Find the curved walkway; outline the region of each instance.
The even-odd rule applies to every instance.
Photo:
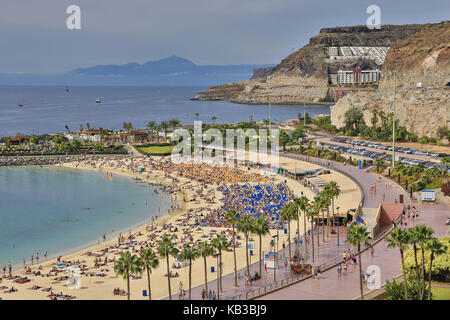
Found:
[[[311,278],[306,280],[258,298],[262,300],[297,300],[301,299],[316,300],[331,300],[354,299],[360,296],[358,265],[349,265],[348,272],[341,277],[338,276],[336,267],[329,270],[321,274],[319,279],[313,279]],[[374,246],[374,257],[367,251],[362,254],[362,259],[363,271],[365,271],[369,265],[376,265],[380,267],[381,275],[381,284],[401,274],[400,263],[400,256],[398,248],[387,248],[386,241],[382,240]],[[434,237],[442,237],[448,234],[448,227],[445,222],[449,214],[449,210],[448,206],[441,204],[435,205],[431,204],[428,204],[415,207],[419,209],[420,215],[415,221],[407,221],[409,227],[421,224],[425,224],[435,230]],[[364,293],[367,294],[370,290],[364,285]]]
[[[279,300],[318,299],[324,300],[329,299],[341,300],[346,299],[354,299],[360,296],[358,265],[349,265],[348,271],[342,277],[338,277],[337,267],[331,268],[314,279],[310,278],[261,297],[257,299]],[[403,194],[407,202],[411,202],[408,195],[400,186],[395,184],[391,187],[386,188],[385,179],[378,181],[378,175],[350,166],[331,161],[331,169],[336,169],[351,176],[359,183],[365,194],[362,207],[376,208],[383,200],[383,193],[385,197],[384,202],[393,202],[399,199],[399,194]],[[381,277],[381,283],[393,278],[401,273],[400,264],[400,256],[398,248],[387,248],[386,241],[383,240],[374,245],[374,253],[373,257],[368,250],[362,253],[363,272],[370,265],[376,265],[380,267]],[[434,237],[442,237],[448,234],[449,227],[445,225],[450,209],[446,204],[428,204],[420,205],[414,203],[421,215],[414,221],[407,221],[407,227],[424,224],[435,230]],[[327,167],[329,161],[297,155],[288,155],[288,157],[323,165]],[[369,194],[370,186],[374,182],[377,186],[377,194]],[[367,294],[370,290],[364,285],[364,294]]]
[[[347,175],[357,182],[361,190],[364,194],[362,207],[376,208],[383,200],[383,193],[385,196],[384,202],[391,202],[398,201],[400,193],[404,194],[406,198],[409,196],[403,193],[403,189],[395,184],[387,190],[384,179],[380,181],[377,175],[364,170],[359,170],[358,168],[332,161],[292,154],[279,154],[286,157],[320,165],[332,169]],[[254,281],[251,287],[245,287],[245,268],[238,271],[239,277],[238,283],[239,287],[234,289],[234,274],[232,273],[223,277],[222,281],[224,291],[219,298],[224,299],[245,299],[250,292],[250,298],[256,290],[260,287],[259,293],[265,292],[273,281],[274,277],[273,270],[269,270],[267,274],[260,280]],[[324,244],[321,240],[321,246],[315,250],[315,255],[314,266],[331,266],[338,262],[343,252],[348,249],[355,250],[345,242],[346,234],[346,228],[340,228],[340,245],[337,246],[337,235],[332,235]],[[323,288],[315,291],[310,290],[307,286],[310,285],[317,288],[316,281],[321,283],[325,286],[325,281],[315,280],[310,278],[262,297],[262,299],[325,299],[328,295],[324,295]],[[359,283],[356,281],[348,281],[352,287],[355,283],[356,293],[349,289],[346,293],[349,296],[344,296],[338,291],[326,291],[331,293],[327,298],[344,299],[342,298],[350,299],[356,297],[359,293]],[[295,281],[288,267],[282,266],[276,271],[276,279],[285,279],[290,282]],[[192,299],[201,299],[201,292],[204,286],[203,285],[192,288]],[[217,280],[208,281],[208,288],[217,292]],[[375,183],[377,186],[377,194],[370,194],[370,185]],[[251,273],[259,269],[259,262],[251,264]],[[350,266],[347,278],[350,280],[353,266]],[[312,263],[310,252],[305,262]],[[288,256],[287,248],[282,251],[281,255]],[[324,272],[321,277],[330,274],[335,269],[330,270],[332,271]],[[299,291],[308,293],[304,296],[298,294]],[[394,262],[388,265],[398,266],[398,263]],[[172,299],[178,299],[176,293]],[[319,269],[323,270],[326,268],[322,267]],[[365,258],[363,254],[363,263]],[[386,280],[382,277],[382,281]]]

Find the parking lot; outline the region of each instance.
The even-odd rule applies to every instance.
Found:
[[[340,137],[334,137],[326,140],[322,139],[318,140],[330,149],[343,153],[357,155],[369,158],[375,160],[380,158],[385,161],[392,161],[392,155],[387,153],[392,151],[392,147],[380,143],[363,141],[359,140],[354,140],[350,138]],[[421,162],[425,168],[443,168],[438,162],[440,158],[450,155],[444,154],[432,153],[424,151],[407,148],[396,147],[396,152],[409,156],[399,156],[399,161],[408,165],[419,165]]]

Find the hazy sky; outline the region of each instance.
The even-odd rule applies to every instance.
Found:
[[[449,19],[450,1],[442,0],[388,0],[384,1],[364,0],[159,0],[0,0],[0,73],[51,73],[68,71],[75,68],[103,64],[119,64],[160,59],[167,56],[176,55],[189,59],[198,64],[275,64],[292,52],[307,44],[309,38],[319,32],[319,28],[361,24],[365,24],[368,16],[365,9],[373,3],[381,7],[381,24],[404,24],[438,22]],[[66,26],[66,8],[74,4],[81,7],[81,30],[68,30]]]

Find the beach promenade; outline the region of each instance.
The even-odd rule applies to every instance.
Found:
[[[355,253],[355,248],[345,242],[346,236],[346,228],[341,227],[339,233],[340,239],[338,247],[337,242],[337,234],[330,235],[325,242],[315,249],[315,258],[313,263],[310,248],[306,258],[306,262],[318,267],[322,270],[329,269],[314,278],[310,276],[303,280],[289,286],[283,287],[288,283],[296,282],[298,277],[291,272],[289,266],[282,263],[276,271],[276,283],[273,269],[268,269],[267,273],[263,271],[263,276],[260,280],[254,281],[251,286],[246,286],[245,268],[238,270],[238,287],[234,288],[234,273],[230,274],[222,278],[223,291],[220,295],[220,299],[250,299],[256,297],[258,299],[291,300],[304,299],[354,299],[360,295],[358,265],[348,264],[348,271],[338,278],[337,267],[331,267],[342,261],[342,253],[348,249]],[[349,176],[357,182],[364,196],[361,202],[362,207],[371,208],[377,208],[381,202],[398,202],[401,193],[405,197],[405,202],[414,204],[421,214],[415,221],[408,221],[408,227],[425,224],[435,230],[435,237],[445,236],[448,232],[448,228],[445,224],[449,210],[448,206],[441,204],[436,205],[432,204],[419,205],[411,200],[406,192],[399,186],[395,184],[390,185],[387,179],[370,172],[336,162],[292,154],[282,154],[282,156],[327,167]],[[380,240],[374,247],[373,257],[369,251],[362,252],[363,272],[370,265],[378,265],[381,270],[381,284],[401,274],[399,248],[387,248],[385,240]],[[217,274],[209,273],[208,289],[217,291],[217,278],[210,279]],[[201,294],[204,284],[192,289],[192,300],[201,299]],[[288,255],[287,246],[279,252],[281,262]],[[251,274],[259,270],[259,261],[251,265]],[[371,184],[376,184],[378,190],[375,194],[370,192]],[[295,244],[291,243],[292,254],[295,252]],[[370,291],[365,285],[364,287],[365,294]],[[264,293],[275,290],[268,295]],[[172,299],[177,299],[176,293]],[[232,263],[231,260],[224,263]]]
[[[358,265],[349,265],[348,271],[341,276],[343,277],[338,277],[337,268],[333,268],[323,273],[315,279],[311,278],[261,297],[257,299],[266,300],[296,300],[300,299],[317,300],[327,300],[354,299],[360,297],[359,280],[359,274]],[[362,254],[362,259],[363,271],[365,271],[369,265],[376,265],[380,267],[382,284],[387,280],[389,280],[401,274],[400,263],[400,256],[398,248],[387,248],[386,241],[382,240],[374,246],[374,253],[373,258],[368,250]],[[448,227],[444,223],[448,216],[449,212],[448,206],[441,204],[435,205],[429,204],[416,206],[420,213],[419,218],[414,221],[408,221],[408,227],[424,224],[432,228],[435,232],[434,237],[442,237],[448,235]],[[371,291],[364,284],[364,295]]]

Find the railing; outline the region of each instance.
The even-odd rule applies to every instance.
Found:
[[[315,164],[323,167],[327,167],[326,162],[331,162],[329,163],[337,164],[333,161],[329,160],[325,160],[303,155],[295,154],[283,153],[279,153],[283,156],[288,158],[295,159]],[[340,168],[333,165],[331,169],[340,173],[351,179],[351,180],[355,182],[359,189],[361,194],[361,199],[360,206],[362,207],[365,201],[365,193],[363,188],[359,182],[353,177],[348,173]]]

